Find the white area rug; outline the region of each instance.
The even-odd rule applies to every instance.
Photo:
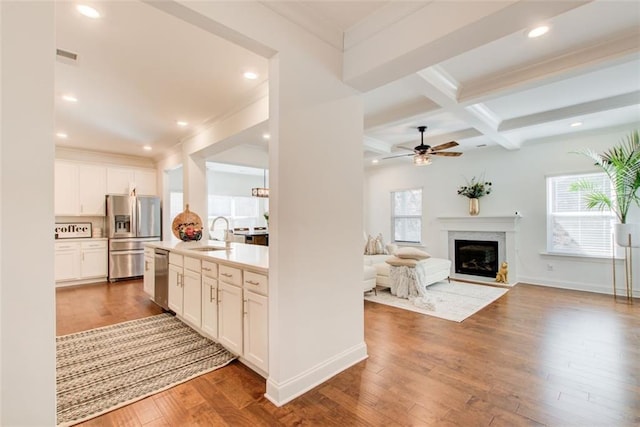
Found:
[[[446,281],[435,283],[427,288],[428,298],[416,298],[411,300],[397,297],[391,294],[388,288],[378,290],[376,295],[372,292],[365,294],[365,299],[370,301],[453,321],[460,322],[482,309],[506,293],[509,289],[457,282],[452,280],[450,284]]]

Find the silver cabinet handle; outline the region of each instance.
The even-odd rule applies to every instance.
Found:
[[[202,267],[202,270],[206,271],[210,271],[208,272],[212,271],[211,268],[206,267]]]
[[[245,280],[245,283],[253,285],[260,285],[260,283],[255,281],[249,280]]]
[[[233,275],[228,273],[221,273],[221,275],[228,278],[233,277]]]
[[[210,302],[214,302],[215,300],[213,296],[213,292],[214,288],[213,286],[210,286]]]
[[[243,300],[244,304],[243,309],[245,317],[248,314],[247,311],[248,300],[246,299]]]

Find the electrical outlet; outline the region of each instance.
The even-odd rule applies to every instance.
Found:
[[[553,271],[553,264],[549,263],[547,265],[547,271]]]

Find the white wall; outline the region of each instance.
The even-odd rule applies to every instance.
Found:
[[[221,128],[204,132],[188,141],[186,152],[197,154],[198,150],[209,154],[229,132],[224,129],[242,124],[245,129],[269,118],[270,128],[269,161],[270,177],[269,318],[270,362],[266,396],[278,405],[286,402],[365,357],[362,293],[362,231],[362,106],[357,94],[341,82],[342,52],[326,44],[257,2],[183,2],[175,3],[155,3],[157,7],[213,32],[235,33],[235,40],[245,40],[245,47],[258,52],[278,52],[270,60],[268,110],[257,104],[244,115],[220,124]]]
[[[0,377],[2,396],[0,403],[0,426],[55,426],[55,311],[53,207],[54,147],[53,137],[54,127],[54,6],[54,2],[0,2],[1,77],[0,87],[2,95],[1,117],[0,166],[0,336],[1,362]]]
[[[521,213],[517,267],[520,282],[606,293],[612,293],[611,260],[543,255],[546,250],[546,195],[545,178],[549,175],[597,171],[586,157],[570,152],[591,148],[600,152],[615,144],[633,128],[627,127],[596,133],[577,133],[528,144],[519,150],[508,151],[501,148],[479,149],[467,152],[460,158],[436,158],[430,166],[416,167],[411,164],[410,157],[405,165],[394,167],[370,167],[365,174],[365,228],[370,235],[382,232],[387,242],[390,237],[390,191],[416,187],[423,187],[423,243],[434,256],[447,257],[447,248],[443,247],[439,237],[441,230],[437,217],[445,216],[463,216],[468,214],[468,200],[456,193],[458,186],[465,184],[465,179],[485,173],[485,178],[493,183],[493,193],[480,199],[480,216],[513,215],[517,210]],[[639,257],[636,253],[634,269],[640,271]],[[639,218],[640,210],[636,206],[631,218]]]

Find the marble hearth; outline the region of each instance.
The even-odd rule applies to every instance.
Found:
[[[441,247],[448,247],[448,253],[453,265],[455,265],[455,240],[498,241],[498,262],[508,261],[509,266],[508,285],[513,286],[517,281],[518,276],[517,269],[517,238],[520,216],[490,216],[441,217],[437,218],[441,225]],[[451,277],[470,280],[495,283],[494,278],[461,274],[453,271]]]

